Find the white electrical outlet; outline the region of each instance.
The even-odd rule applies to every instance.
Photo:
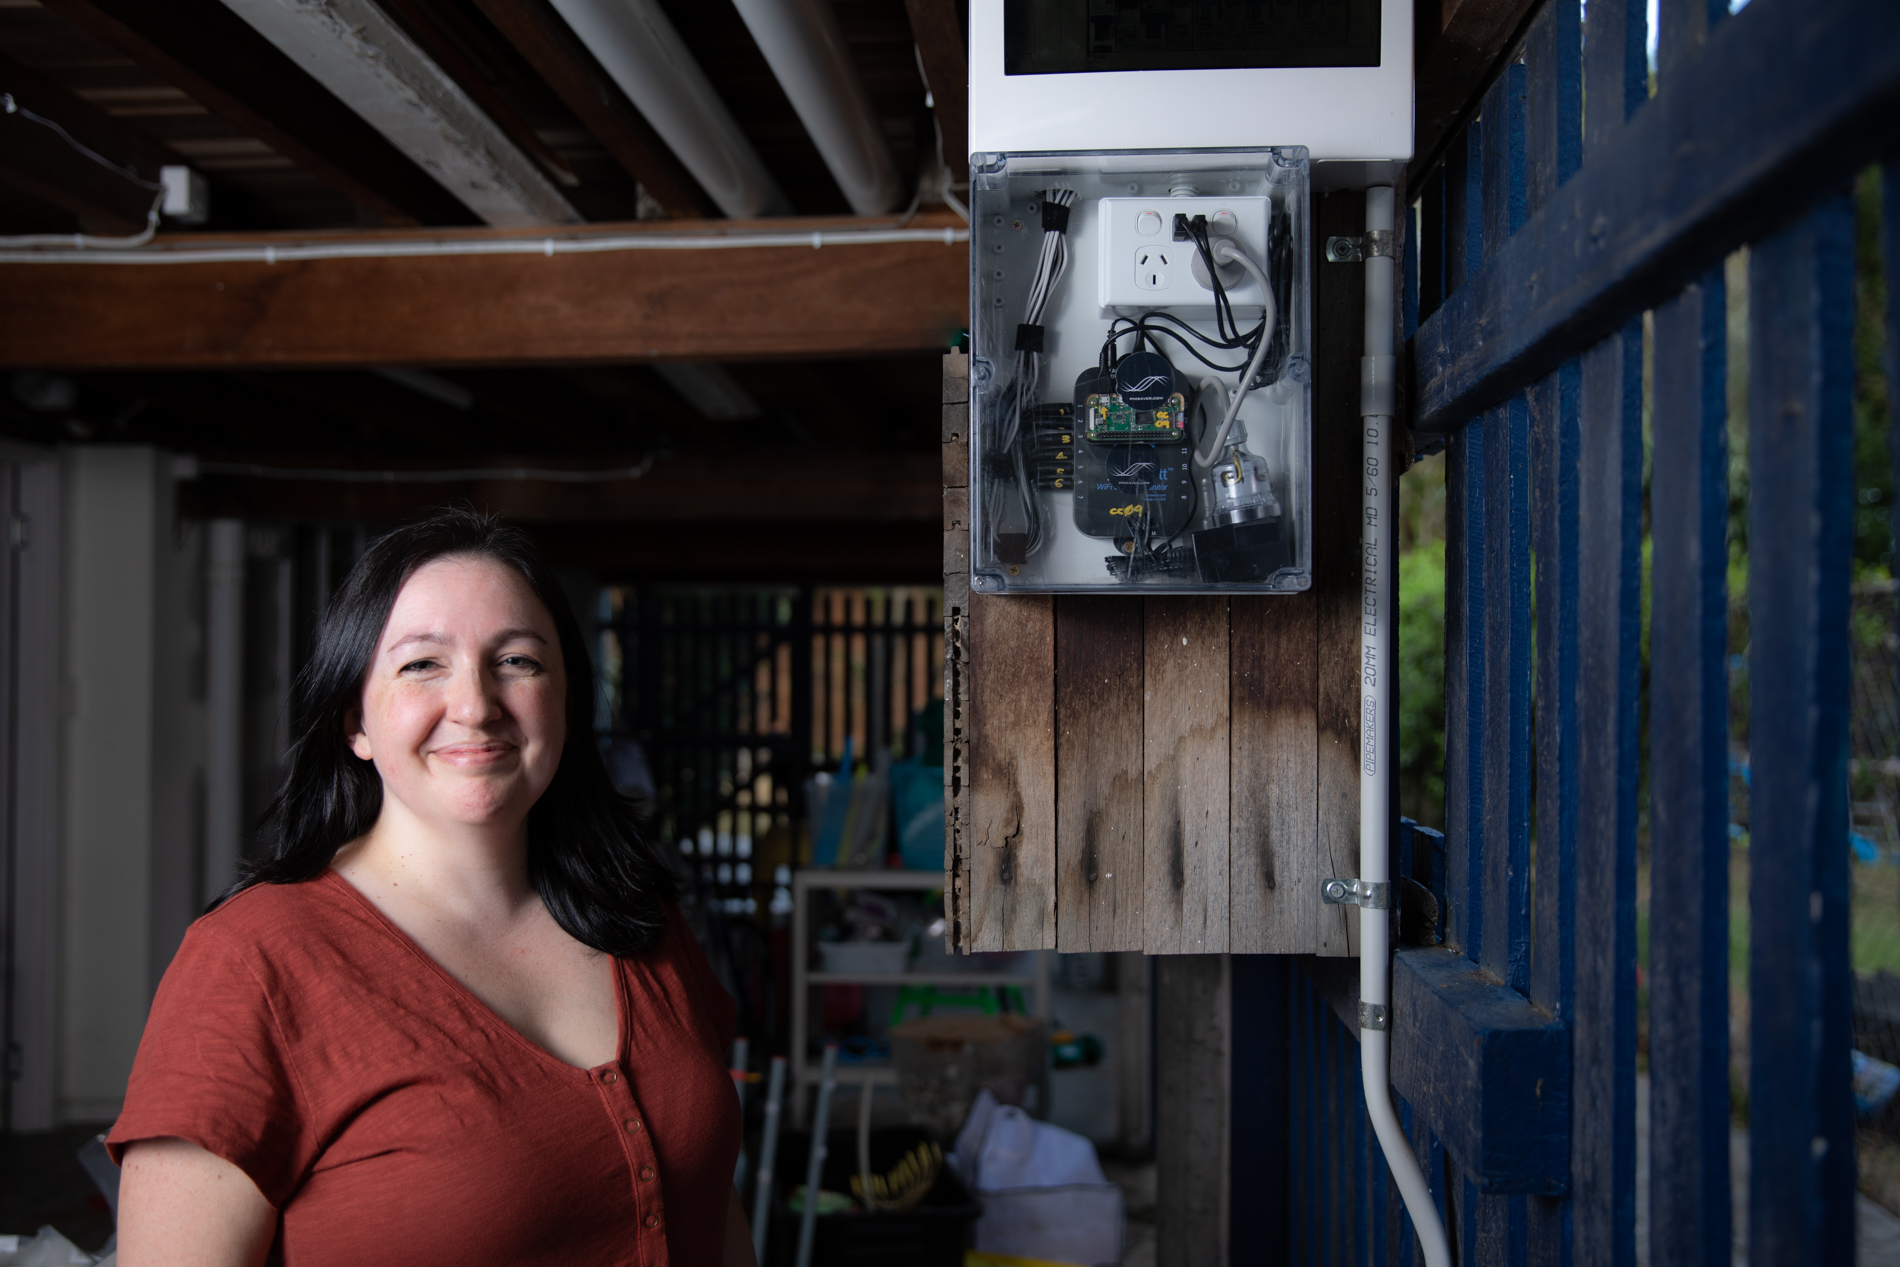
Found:
[[[1175,216],[1207,216],[1211,238],[1229,237],[1265,268],[1271,201],[1265,196],[1201,197],[1108,197],[1099,200],[1099,306],[1104,309],[1141,310],[1163,308],[1183,316],[1212,315],[1214,296],[1193,240],[1176,237]],[[1236,310],[1263,306],[1259,285],[1236,264],[1222,268],[1222,281],[1232,305]]]
[[[1174,264],[1180,253],[1180,249],[1171,245],[1144,245],[1137,248],[1133,263],[1135,285],[1143,291],[1163,291],[1172,288]],[[1182,244],[1191,248],[1192,244]]]

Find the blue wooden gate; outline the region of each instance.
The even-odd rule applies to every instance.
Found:
[[[1394,1087],[1463,1264],[1632,1264],[1636,1261],[1638,692],[1644,451],[1643,318],[1651,313],[1650,1087],[1649,1263],[1728,1263],[1732,1209],[1743,1204],[1753,1264],[1852,1263],[1855,1222],[1847,787],[1854,247],[1849,181],[1864,165],[1900,155],[1900,5],[1890,0],[1756,0],[1731,16],[1726,0],[1661,0],[1652,97],[1643,0],[1551,0],[1422,185],[1406,253],[1414,441],[1447,446],[1447,833],[1401,832],[1399,866],[1443,897],[1446,945],[1400,951],[1395,978]],[[1235,998],[1261,1062],[1236,1074],[1233,1262],[1411,1264],[1417,1251],[1366,1128],[1354,1036],[1303,972],[1236,970]],[[1730,1193],[1725,257],[1747,246],[1751,830],[1749,1184]],[[1900,325],[1900,162],[1885,171],[1889,382]],[[1264,1073],[1287,1094],[1241,1089]],[[1285,1155],[1242,1153],[1283,1138]]]

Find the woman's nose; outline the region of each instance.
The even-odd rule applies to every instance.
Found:
[[[470,667],[457,672],[454,677],[448,709],[452,719],[462,724],[474,726],[483,724],[493,719],[500,712],[495,683],[480,667]]]

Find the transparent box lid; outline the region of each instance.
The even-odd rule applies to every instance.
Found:
[[[1307,152],[1297,146],[1257,150],[976,155],[972,173],[971,585],[983,592],[1298,592],[1311,586],[1311,354]]]

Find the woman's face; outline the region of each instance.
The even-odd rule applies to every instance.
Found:
[[[441,827],[499,825],[521,821],[551,782],[561,757],[565,736],[566,679],[554,620],[517,571],[487,558],[462,556],[438,559],[417,570],[399,592],[366,677],[359,716],[352,723],[351,746],[357,757],[374,762],[386,792],[422,821]]]

